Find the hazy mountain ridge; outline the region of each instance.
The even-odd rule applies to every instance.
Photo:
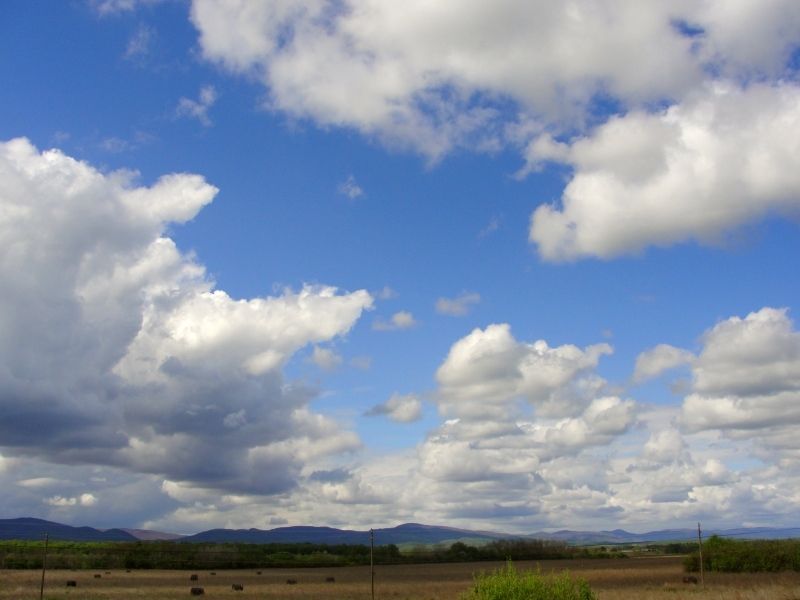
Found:
[[[179,534],[143,529],[122,528],[121,530],[133,536],[137,539],[143,541],[155,541],[159,540],[168,541],[173,541],[181,539],[185,536]]]
[[[12,539],[23,540],[42,540],[46,533],[51,540],[72,541],[137,541],[136,537],[125,531],[117,528],[105,530],[101,530],[86,526],[76,527],[35,518],[24,517],[13,519],[0,519],[0,539],[8,540]]]
[[[185,542],[292,543],[343,544],[370,544],[369,531],[346,530],[329,527],[305,526],[286,526],[268,530],[254,529],[213,529],[186,536],[156,531],[136,529],[116,529],[101,530],[89,527],[76,527],[34,518],[0,519],[0,539],[41,540],[46,532],[51,540],[80,541],[124,541],[173,540]],[[638,533],[617,529],[610,531],[584,531],[562,530],[554,532],[537,532],[525,535],[519,535],[413,523],[406,523],[395,527],[374,529],[375,545],[396,544],[400,545],[450,543],[456,540],[469,538],[472,543],[487,542],[498,539],[521,539],[530,538],[555,540],[577,545],[588,544],[616,544],[696,540],[697,529],[669,529]],[[704,537],[719,535],[749,539],[780,539],[800,536],[800,528],[739,528],[723,530],[711,529],[703,532]]]
[[[215,542],[230,541],[252,543],[287,543],[308,542],[330,544],[370,544],[369,531],[344,530],[328,527],[300,526],[287,526],[269,530],[249,529],[245,530],[215,529],[182,538],[187,542]],[[374,529],[375,544],[433,544],[467,537],[487,540],[514,537],[522,537],[499,533],[473,531],[448,527],[407,523],[391,528]]]

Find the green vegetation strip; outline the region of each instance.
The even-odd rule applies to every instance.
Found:
[[[370,559],[370,548],[364,545],[332,545],[301,543],[250,544],[246,543],[191,543],[156,541],[130,543],[126,542],[73,542],[51,541],[48,550],[48,567],[72,569],[228,569],[282,567],[323,567],[367,565]],[[516,540],[497,540],[481,546],[473,546],[460,542],[440,547],[420,547],[404,553],[394,544],[375,546],[375,564],[399,564],[452,562],[624,557],[625,555],[595,549],[571,547],[561,542],[520,539]],[[0,568],[13,569],[42,568],[43,542],[23,541],[0,541]]]

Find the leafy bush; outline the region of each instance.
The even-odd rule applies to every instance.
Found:
[[[711,536],[703,545],[703,566],[705,570],[711,571],[734,572],[761,572],[800,571],[800,540],[746,540],[726,539],[716,536]],[[684,566],[687,571],[699,571],[699,557],[697,552],[685,557]]]
[[[574,578],[567,572],[543,575],[539,570],[533,571],[518,572],[510,561],[504,567],[494,572],[477,574],[473,589],[464,596],[462,600],[596,600],[595,596],[586,582],[578,578]]]

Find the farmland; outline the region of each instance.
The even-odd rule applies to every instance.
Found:
[[[144,598],[176,599],[190,597],[190,586],[204,587],[204,598],[227,598],[245,600],[257,598],[339,600],[366,600],[370,598],[369,566],[323,568],[263,569],[260,574],[254,569],[239,570],[197,571],[198,582],[189,582],[191,571],[181,570],[67,570],[47,570],[45,597],[54,600],[128,600]],[[588,581],[600,600],[644,600],[689,598],[697,600],[781,600],[800,599],[800,573],[747,574],[743,573],[707,573],[705,590],[682,582],[684,574],[681,557],[653,557],[625,560],[555,560],[538,563],[543,571],[566,569]],[[382,565],[375,568],[375,598],[382,599],[456,600],[470,587],[473,573],[499,567],[502,563],[482,563]],[[0,569],[0,600],[32,600],[39,597],[41,571]],[[521,561],[515,564],[521,569],[537,568],[535,561]],[[243,584],[244,591],[232,591],[233,583]],[[77,587],[66,587],[67,580],[75,580]],[[296,584],[287,584],[288,579],[297,580]],[[336,582],[326,581],[331,576]]]

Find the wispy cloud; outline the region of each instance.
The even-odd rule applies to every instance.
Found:
[[[373,296],[380,300],[387,300],[395,298],[398,296],[398,293],[392,288],[388,286],[384,286],[383,288],[373,293]]]
[[[101,140],[98,145],[105,152],[113,154],[117,154],[130,151],[135,150],[146,144],[151,142],[156,138],[151,134],[146,132],[136,131],[131,139],[127,139],[114,136],[107,137]]]
[[[346,197],[351,200],[354,200],[365,195],[363,188],[358,184],[354,176],[351,174],[344,182],[340,183],[337,189],[338,193]]]
[[[140,25],[133,34],[129,40],[123,57],[127,60],[132,60],[139,59],[147,55],[150,51],[152,43],[155,37],[155,33],[153,29],[145,25]]]
[[[379,331],[390,331],[411,328],[418,324],[412,313],[405,311],[400,311],[392,315],[391,319],[387,321],[382,319],[377,319],[373,322],[372,329]]]
[[[374,406],[365,413],[365,416],[385,416],[394,421],[403,423],[407,423],[419,420],[422,415],[422,404],[418,397],[412,394],[402,395],[395,393],[384,403]]]
[[[467,315],[471,307],[479,303],[481,299],[480,294],[473,292],[463,292],[455,298],[447,298],[441,297],[437,299],[435,306],[437,313],[450,316],[463,316]]]
[[[209,109],[214,105],[218,97],[217,91],[213,85],[207,85],[201,88],[198,99],[195,100],[184,97],[180,98],[176,111],[178,117],[196,118],[204,127],[209,127],[213,124],[208,114]]]
[[[132,12],[145,5],[153,5],[161,2],[164,0],[89,0],[89,4],[96,13],[102,17],[120,14],[128,12]]]
[[[501,223],[501,219],[498,215],[493,215],[485,227],[479,231],[478,236],[479,239],[485,238],[494,233],[500,228]]]
[[[329,348],[324,348],[319,346],[315,346],[311,356],[308,360],[321,369],[327,371],[332,371],[336,369],[341,365],[343,361],[342,357],[333,350]]]

